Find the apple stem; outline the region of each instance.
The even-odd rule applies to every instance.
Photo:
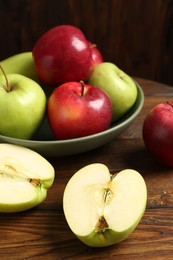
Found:
[[[5,78],[6,84],[5,88],[7,92],[10,92],[11,88],[10,89],[10,84],[9,83],[5,72],[0,63],[0,68]]]
[[[80,81],[82,89],[81,90],[81,96],[84,96],[84,81],[80,80],[82,81]]]
[[[167,101],[167,104],[171,106],[173,109],[173,102],[169,101]]]
[[[90,45],[91,50],[92,48],[96,48],[97,46],[94,42],[92,45]]]

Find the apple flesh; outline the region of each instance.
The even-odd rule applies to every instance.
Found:
[[[44,118],[46,109],[46,97],[44,92],[40,85],[35,82],[29,78],[19,74],[7,74],[8,83],[5,78],[4,75],[0,75],[0,123],[0,134],[3,135],[15,138],[26,139],[30,139],[35,133],[41,124]]]
[[[104,164],[98,163],[91,164],[84,167],[74,174],[68,182],[64,192],[63,201],[63,207],[65,216],[68,224],[71,229],[82,242],[91,247],[105,247],[117,243],[126,239],[139,223],[145,211],[147,199],[147,190],[145,182],[142,176],[137,171],[130,169],[123,170],[116,174],[111,175],[108,168]]]
[[[170,167],[173,167],[173,102],[164,102],[153,107],[146,116],[144,120],[143,127],[143,137],[144,143],[147,149],[155,160],[160,164]]]
[[[96,65],[90,77],[89,76],[88,84],[99,87],[100,88],[106,92],[110,98],[112,103],[112,122],[114,122],[119,119],[129,111],[135,103],[137,96],[137,88],[135,83],[131,77],[121,70],[114,64],[109,62],[103,62],[103,63]]]
[[[88,42],[85,36],[82,31],[78,28],[70,25],[61,25],[53,28],[49,30],[40,37],[36,43],[32,51],[37,72],[38,76],[43,83],[56,86],[69,81],[75,81],[86,80],[89,76],[91,72],[92,58],[91,50]]]
[[[43,157],[39,154],[28,148],[11,144],[0,143],[0,212],[17,212],[27,210],[36,206],[44,201],[47,195],[47,190],[52,186],[54,179],[55,174],[54,169],[50,163]]]
[[[48,101],[48,117],[50,124],[50,126],[57,139],[65,139],[76,138],[85,136],[97,133],[105,130],[109,128],[111,122],[112,112],[111,102],[107,94],[100,89],[80,82],[68,82],[56,88],[53,92]]]

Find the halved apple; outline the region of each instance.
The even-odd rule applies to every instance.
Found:
[[[126,169],[116,174],[111,175],[108,168],[104,164],[96,163],[84,167],[74,174],[68,182],[64,192],[63,201],[63,207],[65,216],[69,226],[79,239],[87,245],[94,247],[99,247],[108,246],[126,239],[135,228],[143,216],[146,207],[147,197],[147,190],[145,182],[142,176],[137,171],[130,169]]]
[[[53,184],[55,172],[53,167],[46,159],[36,152],[28,148],[11,144],[1,143],[0,146],[0,212],[16,212],[26,210],[38,205],[46,199],[47,191],[51,186]]]

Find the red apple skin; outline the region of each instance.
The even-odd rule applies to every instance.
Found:
[[[98,64],[102,63],[104,61],[103,58],[103,57],[100,51],[97,47],[97,45],[90,42],[89,43],[91,49],[92,57],[92,67],[94,67]]]
[[[45,33],[39,38],[34,47],[32,51],[36,69],[38,76],[43,83],[50,85],[57,86],[60,84],[70,81],[78,81],[82,80],[84,81],[88,79],[91,73],[92,63],[92,56],[90,47],[88,42],[85,37],[85,36],[79,28],[69,25],[61,25],[52,28]]]
[[[48,100],[48,104],[47,109],[48,113],[48,117],[51,129],[57,139],[69,139],[82,137],[97,133],[108,129],[111,123],[112,111],[111,103],[110,99],[105,92],[98,88],[83,83],[84,90],[84,94],[82,96],[82,84],[78,82],[69,82],[63,84],[55,89]]]
[[[152,107],[151,111],[148,114],[144,120],[143,127],[143,139],[147,149],[148,149],[151,154],[156,161],[160,164],[165,165],[163,166],[173,167],[173,102],[167,102],[156,105],[153,109]]]

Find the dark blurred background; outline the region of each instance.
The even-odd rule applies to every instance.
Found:
[[[109,61],[114,63],[130,75],[146,78],[173,85],[173,0],[0,0],[0,60],[4,59],[12,55],[20,52],[32,50],[34,44],[41,35],[49,29],[57,25],[64,24],[71,24],[80,28],[85,34],[88,39],[96,44],[101,51],[105,61]]]

